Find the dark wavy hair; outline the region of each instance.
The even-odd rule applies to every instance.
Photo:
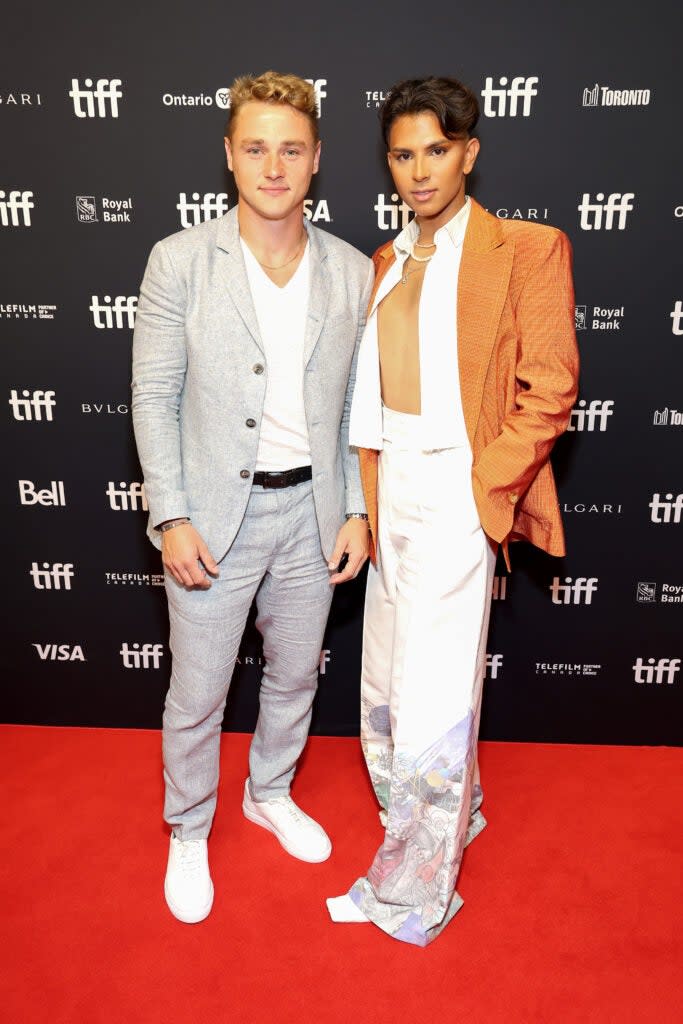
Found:
[[[391,126],[398,117],[405,115],[415,115],[431,111],[437,118],[444,134],[448,138],[473,137],[479,117],[479,105],[476,95],[466,86],[455,78],[433,76],[428,78],[404,80],[392,87],[381,108],[380,116],[382,135],[387,149]]]

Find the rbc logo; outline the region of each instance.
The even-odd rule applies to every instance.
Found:
[[[598,422],[597,429],[603,433],[607,428],[607,418],[613,414],[614,400],[592,400],[588,406],[586,400],[582,399],[572,411],[567,429],[569,431],[594,431]]]
[[[494,654],[487,653],[486,656],[485,673],[484,678],[497,679],[499,668],[502,672],[503,660],[503,655],[498,653]]]
[[[683,302],[680,300],[676,300],[673,311],[669,314],[672,320],[672,333],[679,336],[683,334]]]
[[[42,568],[38,568],[38,562],[33,562],[30,572],[35,589],[42,590],[61,590],[63,585],[66,590],[71,590],[71,581],[74,576],[73,563],[57,563],[51,564],[47,562],[42,562]]]
[[[160,667],[160,660],[163,656],[163,646],[161,643],[153,644],[148,643],[141,645],[138,643],[129,644],[124,642],[120,651],[124,667],[128,669],[150,668],[157,669]]]
[[[183,228],[190,228],[210,219],[221,216],[228,211],[228,193],[205,193],[202,198],[198,192],[192,193],[192,201],[187,200],[187,193],[181,192],[179,196],[179,201],[176,207],[180,213],[180,223]]]
[[[578,604],[584,603],[588,605],[592,603],[592,597],[598,588],[598,578],[577,578],[573,582],[571,577],[565,577],[564,583],[560,583],[560,578],[555,576],[552,583],[549,587],[552,598],[552,603],[559,605]]]
[[[536,87],[539,81],[538,77],[517,77],[513,78],[509,88],[505,88],[508,84],[508,77],[501,77],[497,88],[493,88],[493,77],[487,77],[485,81],[485,87],[481,92],[484,99],[484,113],[486,117],[507,116],[513,117],[518,115],[518,102],[522,100],[521,116],[528,117],[530,113],[532,98],[538,94]],[[510,100],[509,107],[506,111],[508,98]]]
[[[612,230],[614,226],[615,215],[618,215],[617,230],[625,230],[628,213],[634,209],[632,201],[635,197],[635,193],[611,193],[606,202],[604,193],[598,192],[594,203],[590,203],[590,193],[584,193],[581,202],[577,208],[580,213],[580,227],[584,230]]]
[[[670,685],[674,684],[675,676],[680,671],[681,660],[677,658],[672,659],[666,658],[656,660],[651,657],[647,659],[647,665],[642,658],[638,657],[633,667],[635,683],[643,684],[661,684],[665,682]]]
[[[118,100],[122,98],[122,92],[119,88],[122,84],[121,79],[98,79],[95,88],[93,89],[93,80],[89,78],[84,79],[86,88],[80,88],[79,80],[74,78],[68,95],[72,98],[75,116],[79,118],[104,118],[108,116],[107,103],[112,117],[118,119]],[[85,109],[82,105],[85,100]]]
[[[653,494],[652,500],[649,504],[651,511],[651,521],[656,524],[669,523],[680,524],[683,511],[683,493],[677,494],[675,498],[671,492],[665,494],[664,500],[661,499],[659,492]]]
[[[396,230],[405,228],[409,222],[412,212],[409,206],[401,200],[399,203],[399,197],[397,193],[391,193],[391,202],[387,202],[385,195],[380,193],[377,197],[377,203],[373,209],[378,213],[377,222],[380,230]],[[386,220],[386,214],[389,214],[389,224]]]
[[[47,391],[39,390],[31,391],[24,389],[20,399],[16,389],[11,389],[9,403],[12,408],[13,417],[19,421],[42,421],[44,409],[46,421],[53,421],[52,411],[56,404],[54,391]]]
[[[122,480],[117,489],[114,481],[109,481],[106,493],[109,499],[110,508],[115,511],[126,510],[137,511],[139,507],[144,511],[148,511],[148,507],[143,483],[133,482],[128,485]]]
[[[98,329],[121,329],[125,327],[133,330],[135,323],[135,315],[138,301],[137,296],[116,296],[113,302],[109,295],[105,295],[101,303],[97,296],[93,295],[89,309],[92,315],[94,326]]]
[[[35,205],[32,201],[33,191],[26,191],[12,190],[7,198],[4,190],[0,190],[0,227],[31,227],[30,211]]]

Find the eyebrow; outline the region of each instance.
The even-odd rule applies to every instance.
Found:
[[[441,138],[437,140],[429,142],[422,148],[427,150],[444,145],[453,140],[445,138]],[[396,146],[391,148],[392,153],[411,153],[414,151],[409,148],[405,147]]]
[[[266,145],[266,140],[257,138],[251,139],[248,138],[241,141],[241,146],[261,145]],[[286,140],[278,144],[285,147],[296,146],[306,147],[307,143],[303,140]]]

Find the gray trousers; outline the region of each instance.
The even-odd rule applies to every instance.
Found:
[[[244,519],[231,548],[220,563],[220,575],[208,590],[184,588],[166,574],[166,588],[169,607],[172,674],[163,717],[163,754],[166,791],[164,817],[181,840],[207,838],[215,811],[219,773],[219,753],[222,719],[229,686],[249,610],[255,596],[258,613],[256,624],[263,637],[264,666],[260,692],[260,710],[248,760],[252,797],[258,801],[287,794],[308,734],[312,704],[317,687],[320,653],[332,596],[327,564],[322,552],[310,480],[293,487],[275,490],[253,486]]]

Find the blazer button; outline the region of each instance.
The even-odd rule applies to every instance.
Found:
[[[252,418],[248,418],[246,421],[246,426],[250,428],[254,428],[256,425],[256,421]]]
[[[264,367],[262,364],[258,363],[252,367],[253,372],[258,375],[262,374],[264,371]]]
[[[240,477],[244,479],[248,479],[250,476],[250,471],[246,469],[244,469],[240,471]]]
[[[510,503],[515,504],[517,503],[518,499],[518,495],[515,493],[510,493],[508,496]]]

